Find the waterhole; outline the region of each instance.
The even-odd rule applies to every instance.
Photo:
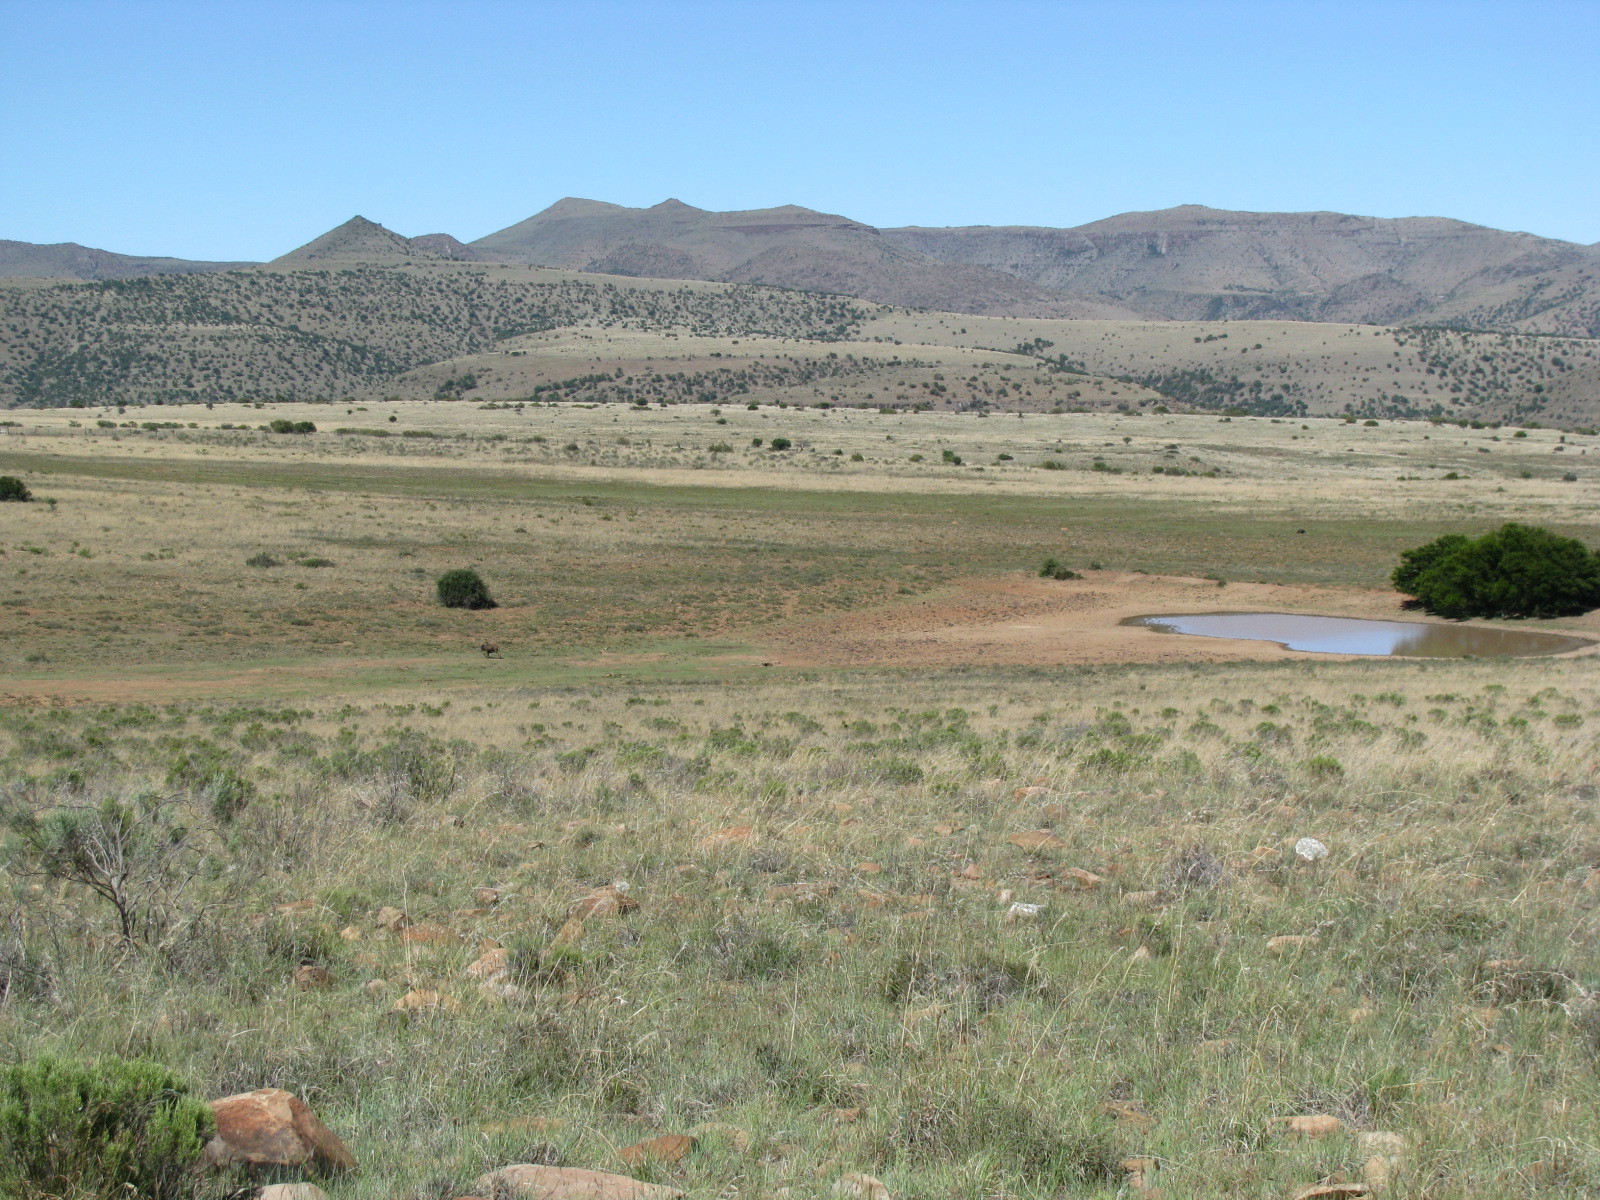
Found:
[[[1259,612],[1156,615],[1131,618],[1125,624],[1141,625],[1161,632],[1229,639],[1270,641],[1298,651],[1342,654],[1453,658],[1506,656],[1519,657],[1559,654],[1592,644],[1589,639],[1542,632],[1429,622],[1394,621],[1284,613]]]

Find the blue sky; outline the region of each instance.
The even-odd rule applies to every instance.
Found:
[[[1600,242],[1600,2],[1337,2],[894,3],[883,0],[716,3],[277,2],[140,3],[133,0],[0,0],[0,237],[215,259],[274,257],[358,212],[408,235],[445,230],[468,241],[523,218],[567,194],[645,206],[670,196],[718,210],[798,203],[877,224],[1077,224],[1116,213],[1190,203],[1254,210],[1334,210],[1381,216],[1442,215],[1583,242]]]

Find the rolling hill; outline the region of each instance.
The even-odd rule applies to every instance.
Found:
[[[83,246],[75,243],[40,244],[0,239],[0,277],[89,280],[123,279],[163,274],[193,274],[232,270],[253,264],[241,262],[210,262],[164,257],[133,256]]]

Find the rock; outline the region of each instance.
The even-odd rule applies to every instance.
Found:
[[[1320,942],[1320,938],[1315,935],[1278,935],[1267,940],[1267,948],[1270,953],[1281,954],[1297,949],[1317,946]]]
[[[1147,1157],[1133,1157],[1120,1160],[1118,1165],[1128,1176],[1126,1183],[1130,1190],[1146,1191],[1152,1188],[1149,1176],[1156,1169],[1157,1163],[1155,1159]]]
[[[1063,848],[1067,845],[1064,840],[1047,830],[1035,830],[1012,835],[1007,839],[1008,843],[1030,853]]]
[[[1161,894],[1157,891],[1136,891],[1124,893],[1120,900],[1125,906],[1136,908],[1150,908],[1159,907],[1161,900]]]
[[[685,1195],[678,1189],[647,1183],[624,1176],[581,1169],[524,1164],[506,1166],[482,1176],[473,1185],[477,1193],[507,1200],[673,1200]]]
[[[1011,904],[1006,914],[1007,920],[1029,920],[1037,918],[1045,908],[1044,904],[1015,902]]]
[[[1391,1182],[1397,1167],[1397,1161],[1393,1156],[1379,1155],[1372,1155],[1362,1165],[1361,1171],[1362,1179],[1373,1192],[1383,1192]]]
[[[294,974],[295,985],[302,990],[312,990],[330,987],[332,983],[332,976],[324,967],[308,964],[297,968]]]
[[[829,1114],[836,1124],[853,1124],[860,1120],[864,1113],[864,1109],[859,1107],[833,1109]]]
[[[1106,1102],[1101,1109],[1114,1117],[1118,1122],[1140,1129],[1148,1129],[1154,1127],[1157,1123],[1156,1119],[1133,1105],[1119,1102]]]
[[[638,909],[639,904],[628,895],[631,885],[621,880],[595,890],[578,900],[569,908],[568,918],[581,920],[591,916],[620,916]]]
[[[297,1096],[279,1089],[262,1089],[211,1101],[217,1131],[204,1150],[208,1161],[215,1166],[263,1166],[280,1167],[312,1165],[324,1171],[356,1170],[357,1162],[343,1142],[331,1132]]]
[[[301,900],[276,905],[273,910],[281,915],[302,915],[314,911],[316,906],[314,900]]]
[[[696,1141],[693,1137],[679,1134],[668,1134],[636,1143],[621,1149],[617,1156],[628,1166],[638,1166],[648,1162],[670,1164],[678,1162],[695,1149]]]
[[[505,982],[487,981],[478,984],[478,992],[487,1001],[493,1004],[526,1002],[532,998],[531,993],[519,986]]]
[[[449,945],[460,944],[461,938],[452,930],[443,926],[431,924],[411,924],[399,931],[400,941],[405,944],[426,945]]]
[[[432,989],[423,989],[413,988],[393,1004],[394,1011],[412,1013],[440,1011],[453,1012],[459,1011],[462,1007],[461,1003],[448,995]]]
[[[1092,890],[1098,887],[1103,881],[1102,876],[1090,871],[1080,868],[1067,868],[1060,873],[1060,879],[1063,886],[1074,887],[1079,890]]]
[[[1297,859],[1306,863],[1317,862],[1329,856],[1329,848],[1322,842],[1317,839],[1309,837],[1302,837],[1295,842],[1294,851]]]
[[[1196,1050],[1201,1053],[1216,1055],[1225,1055],[1233,1049],[1234,1043],[1232,1039],[1205,1039],[1196,1045]]]
[[[1050,789],[1045,786],[1034,785],[1016,788],[1013,793],[1015,800],[1024,800],[1049,795]]]
[[[1391,1132],[1379,1131],[1368,1131],[1357,1134],[1357,1144],[1363,1150],[1374,1154],[1393,1155],[1403,1153],[1407,1147],[1405,1139],[1400,1135]]]
[[[558,948],[573,945],[582,940],[586,930],[581,918],[573,918],[564,923],[552,939],[549,948]]]
[[[853,1173],[841,1176],[835,1183],[833,1191],[836,1196],[861,1198],[859,1200],[892,1200],[891,1193],[885,1184],[877,1178],[866,1174]]]
[[[382,979],[372,979],[363,984],[363,990],[370,996],[376,997],[381,996],[388,986],[387,980]]]
[[[474,898],[479,905],[492,906],[500,900],[502,893],[501,889],[490,887],[479,887],[474,889]]]
[[[1293,1200],[1348,1200],[1372,1194],[1370,1187],[1364,1183],[1354,1183],[1341,1182],[1314,1185],[1294,1193]]]
[[[315,1185],[307,1182],[268,1185],[255,1193],[254,1200],[328,1200],[327,1194]]]
[[[347,942],[355,942],[363,940],[365,934],[361,930],[353,925],[349,925],[339,931],[338,935],[341,940]]]
[[[856,864],[854,869],[857,873],[868,874],[875,874],[882,873],[884,868],[880,864],[869,861]]]
[[[509,973],[510,951],[504,948],[490,949],[465,969],[465,974],[470,978],[487,982],[499,980]]]
[[[1295,1116],[1287,1119],[1285,1123],[1290,1131],[1309,1138],[1320,1138],[1340,1133],[1345,1130],[1345,1123],[1337,1117],[1321,1114]]]
[[[397,933],[411,924],[409,916],[402,910],[387,905],[378,910],[374,918],[376,927],[390,932]]]

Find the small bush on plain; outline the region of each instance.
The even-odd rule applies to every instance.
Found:
[[[496,606],[483,579],[473,569],[457,569],[446,572],[438,578],[436,586],[440,603],[447,607],[477,610],[490,609]]]

